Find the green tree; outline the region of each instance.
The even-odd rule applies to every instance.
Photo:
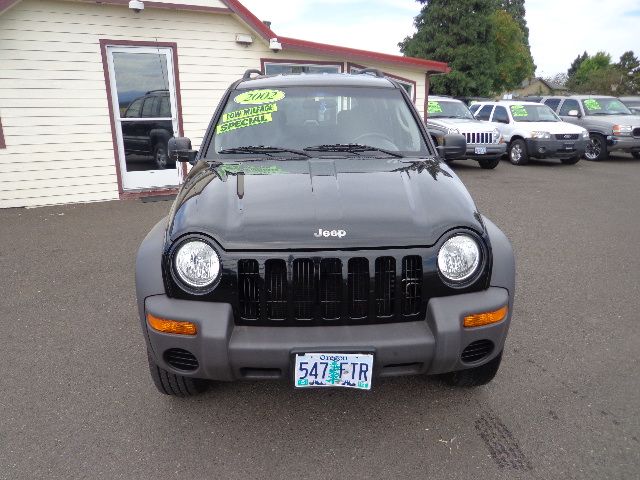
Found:
[[[589,58],[589,54],[585,51],[582,55],[578,55],[574,60],[571,65],[567,73],[567,75],[570,79],[575,76],[576,73],[580,66],[585,60]]]
[[[418,30],[413,36],[405,38],[399,45],[403,55],[432,59],[449,63],[452,70],[451,74],[432,77],[432,92],[460,96],[487,96],[494,92],[494,79],[497,75],[495,52],[493,47],[494,27],[491,18],[496,8],[495,0],[417,0],[424,5],[414,22]]]
[[[504,11],[510,14],[519,26],[523,33],[525,46],[529,46],[529,31],[525,17],[526,11],[525,4],[525,0],[499,0],[499,8]]]
[[[633,51],[627,51],[621,56],[619,61],[615,66],[620,70],[621,76],[621,81],[620,86],[616,89],[617,95],[637,95],[640,91],[640,60],[635,55]]]
[[[499,92],[516,89],[524,79],[534,76],[535,68],[529,47],[525,43],[524,33],[514,18],[504,10],[497,10],[492,14],[493,32],[493,42],[495,50],[496,66],[497,73],[494,79],[493,92]]]

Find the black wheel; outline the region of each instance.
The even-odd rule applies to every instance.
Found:
[[[149,352],[147,352],[148,362],[152,379],[159,392],[163,394],[179,397],[190,397],[202,393],[208,389],[209,382],[205,380],[188,377],[171,373],[163,369],[156,364]]]
[[[640,159],[640,152],[638,151],[634,151],[630,153],[632,154],[632,156],[636,159]]]
[[[566,165],[573,165],[579,162],[580,158],[579,156],[574,156],[576,157],[565,158],[561,159],[561,162]]]
[[[515,165],[524,165],[528,163],[529,157],[527,152],[526,143],[520,139],[516,139],[510,143],[508,154],[510,162]]]
[[[493,379],[497,373],[501,363],[502,355],[501,351],[496,358],[485,364],[480,366],[464,370],[448,373],[442,376],[444,381],[452,386],[461,387],[473,387],[485,385]]]
[[[157,169],[163,170],[169,167],[169,160],[167,148],[162,142],[155,145],[153,152],[153,156],[155,164]]]
[[[485,160],[478,160],[479,164],[482,169],[494,169],[498,166],[500,162],[500,158],[499,157],[495,159]]]
[[[604,136],[600,134],[590,134],[590,140],[587,144],[585,154],[585,159],[592,161],[599,161],[606,160],[609,156],[606,143],[606,140]]]

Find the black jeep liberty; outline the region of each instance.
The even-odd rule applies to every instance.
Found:
[[[229,88],[213,118],[198,153],[186,137],[169,141],[169,156],[175,160],[194,164],[168,215],[146,237],[137,253],[136,278],[139,311],[152,378],[160,393],[185,397],[205,390],[211,380],[286,379],[296,388],[342,387],[369,390],[380,377],[417,374],[440,374],[453,385],[472,386],[488,383],[497,373],[512,313],[515,271],[513,250],[504,234],[478,211],[465,187],[440,157],[438,148],[459,154],[466,144],[447,135],[448,147],[435,147],[405,89],[375,70],[356,75],[336,74],[244,77]]]

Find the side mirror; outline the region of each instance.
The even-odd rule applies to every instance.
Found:
[[[195,164],[195,160],[198,152],[196,150],[192,150],[191,139],[184,137],[174,137],[169,139],[168,144],[168,155],[170,159],[176,162],[187,162],[191,164]]]
[[[579,118],[581,117],[580,113],[578,110],[574,109],[575,110],[571,110],[568,112],[568,116]]]
[[[441,157],[449,160],[453,160],[462,157],[466,153],[467,145],[465,136],[458,134],[445,134],[442,140],[442,145],[437,146],[437,149]]]

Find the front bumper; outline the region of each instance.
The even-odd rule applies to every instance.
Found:
[[[502,157],[506,152],[507,146],[506,142],[501,144],[481,144],[483,145],[469,144],[467,146],[467,150],[465,158],[475,160],[491,160]],[[476,154],[476,147],[482,147],[486,148],[486,154]]]
[[[608,147],[608,151],[640,152],[640,137],[630,137],[612,136],[607,138]]]
[[[235,325],[232,310],[229,304],[174,299],[161,294],[145,298],[144,311],[158,317],[197,323],[198,334],[191,337],[161,333],[154,330],[142,319],[150,350],[157,364],[166,370],[183,375],[214,380],[258,379],[262,378],[291,379],[290,366],[294,352],[349,352],[372,351],[374,355],[374,376],[380,377],[426,373],[435,374],[459,370],[483,364],[496,357],[503,348],[510,322],[512,301],[506,288],[491,287],[485,291],[430,299],[425,320],[412,322],[354,326],[289,327],[259,327]],[[462,320],[467,315],[500,309],[505,305],[510,305],[508,317],[496,324],[470,329],[462,329]],[[188,350],[198,359],[198,369],[188,372],[175,369],[165,361],[164,352],[174,348]],[[466,364],[461,361],[462,351],[472,342],[485,339],[493,342],[494,347],[490,355],[473,364]]]
[[[527,151],[530,157],[539,158],[569,158],[578,156],[580,157],[584,155],[588,139],[568,140],[544,139],[526,139]]]

